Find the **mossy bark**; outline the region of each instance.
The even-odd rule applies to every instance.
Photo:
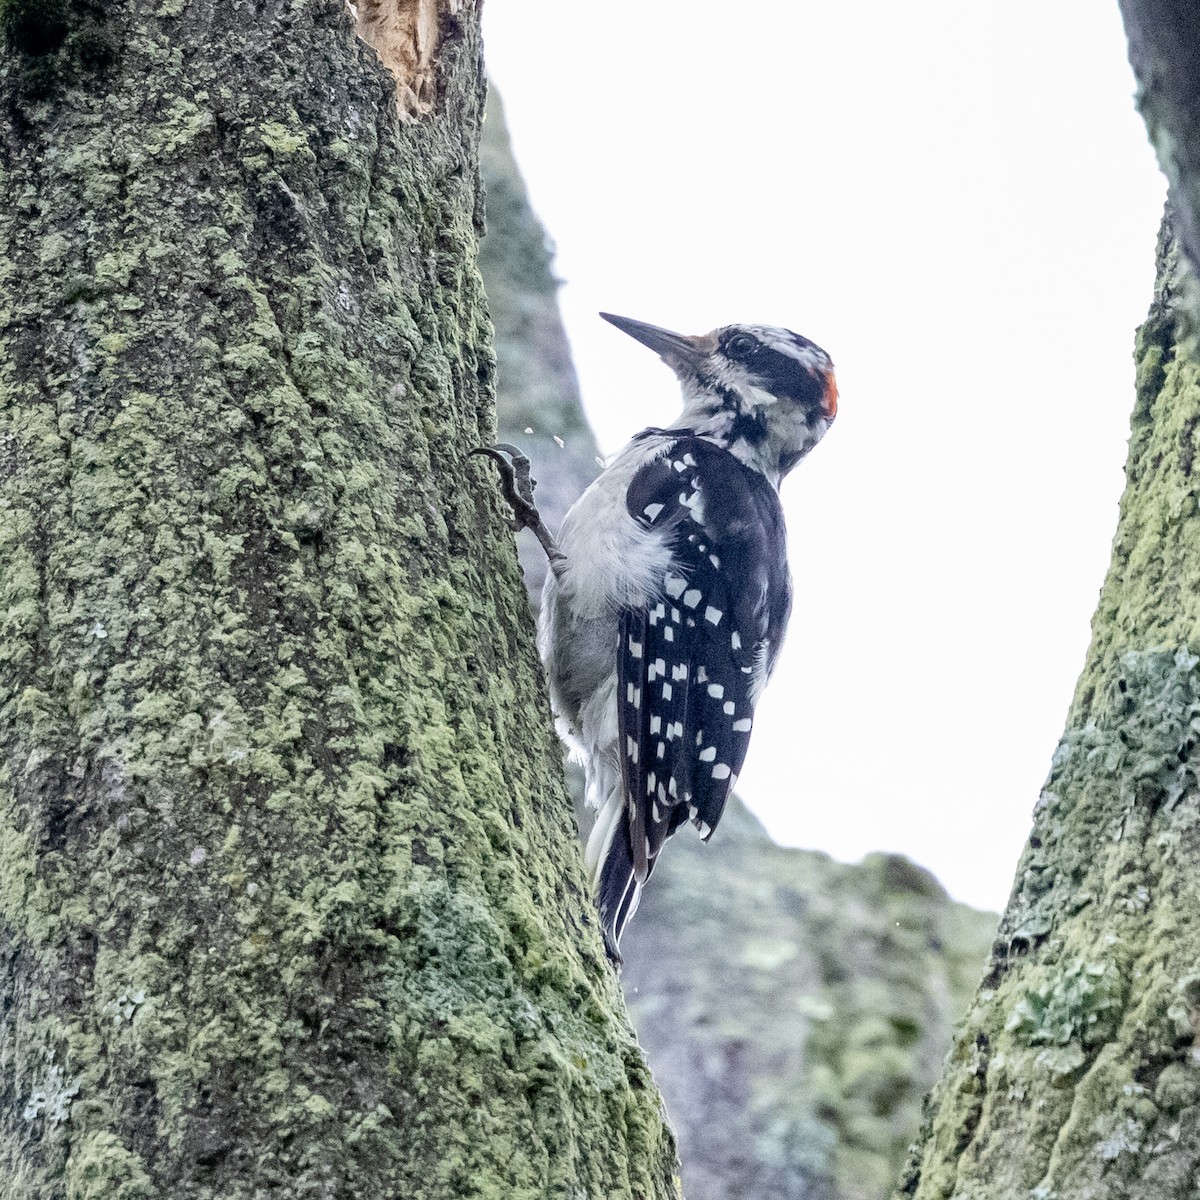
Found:
[[[920,1143],[914,1148],[900,1193],[925,1199],[1007,1200],[1011,1197],[1175,1200],[1194,1195],[1200,1168],[1200,869],[1200,781],[1196,775],[1200,727],[1200,476],[1195,471],[1200,412],[1200,371],[1193,342],[1183,329],[1177,304],[1184,267],[1169,228],[1163,225],[1155,301],[1137,340],[1137,393],[1124,494],[1111,566],[1093,623],[1093,640],[1062,741],[1056,751],[986,977],[928,1105]]]
[[[54,37],[10,36],[0,62],[0,1197],[25,1200],[244,1197],[663,1197],[677,1195],[673,1143],[597,938],[532,643],[530,618],[489,471],[466,453],[491,435],[492,350],[475,260],[479,205],[476,158],[482,101],[477,10],[448,2],[440,15],[436,105],[427,117],[401,121],[392,77],[360,40],[343,0],[273,0],[252,8],[164,0],[109,6],[70,0]]]

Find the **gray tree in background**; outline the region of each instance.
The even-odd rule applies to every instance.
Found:
[[[480,152],[482,177],[486,187],[487,235],[481,243],[479,262],[495,332],[497,369],[496,406],[499,439],[520,446],[531,458],[539,483],[535,498],[548,528],[555,531],[569,508],[601,470],[596,443],[582,408],[578,382],[558,302],[559,282],[553,272],[553,251],[545,230],[532,207],[516,163],[501,101],[494,88],[489,95]],[[537,610],[547,569],[546,553],[530,534],[518,539],[519,558],[533,606]]]
[[[476,168],[482,101],[477,4],[410,0],[381,9],[364,0],[357,29],[343,0],[247,6],[2,0],[0,70],[0,1196],[14,1200],[255,1197],[677,1197],[673,1141],[599,944],[533,648],[531,624],[490,469],[466,452],[491,437],[492,341],[475,264],[481,205]]]
[[[622,981],[640,1039],[665,1098],[680,1144],[683,1180],[688,1200],[881,1200],[888,1195],[919,1123],[921,1101],[937,1074],[953,1031],[978,983],[998,918],[953,902],[930,875],[898,855],[875,855],[852,867],[819,853],[777,846],[735,797],[712,844],[702,844],[690,829],[670,843],[625,944]],[[559,310],[548,239],[529,202],[495,92],[490,93],[482,146],[487,225],[479,259],[497,335],[497,419],[503,437],[528,449],[539,477],[540,506],[552,528],[597,472],[594,447],[582,410]],[[521,535],[523,565],[536,604],[547,559],[531,534]],[[593,814],[579,813],[586,828]]]

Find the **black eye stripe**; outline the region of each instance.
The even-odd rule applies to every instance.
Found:
[[[772,394],[786,397],[804,405],[820,403],[823,393],[823,384],[810,369],[791,356],[765,346],[754,358],[752,372]]]
[[[790,330],[772,329],[763,334],[753,332],[751,328],[733,326],[719,332],[720,354],[731,364],[736,364],[750,374],[756,384],[774,396],[791,401],[806,409],[822,407],[824,401],[825,381],[823,374],[808,357],[820,361],[823,352],[813,343]],[[781,338],[787,345],[787,349],[776,348]],[[710,387],[719,388],[715,380],[708,381]]]

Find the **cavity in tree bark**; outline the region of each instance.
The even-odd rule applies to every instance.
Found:
[[[482,99],[477,8],[415,3],[408,22],[367,29],[406,92],[358,37],[342,0],[298,0],[249,8],[135,0],[118,7],[5,0],[0,80],[0,989],[0,1195],[7,1197],[663,1197],[677,1195],[673,1145],[597,937],[535,659],[530,618],[489,474],[466,450],[490,438],[493,355],[475,263],[479,205],[476,155]]]

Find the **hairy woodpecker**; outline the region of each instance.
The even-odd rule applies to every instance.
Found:
[[[638,433],[568,512],[555,544],[533,508],[527,461],[509,446],[524,485],[514,496],[512,470],[490,450],[507,472],[506,491],[519,525],[532,527],[551,557],[538,628],[558,730],[585,768],[587,802],[598,812],[586,855],[608,954],[619,964],[619,941],[666,840],[688,819],[706,841],[715,829],[746,756],[755,706],[773,669],[792,604],[784,522],[777,490],[782,478],[825,435],[838,409],[832,361],[820,347],[786,328],[734,324],[701,336],[686,336],[625,317],[600,316],[659,354],[681,382],[685,408],[673,424]]]

